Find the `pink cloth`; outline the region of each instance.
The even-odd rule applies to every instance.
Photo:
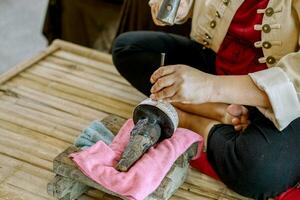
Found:
[[[172,137],[164,140],[155,146],[150,148],[146,154],[145,154],[132,166],[128,172],[118,172],[114,167],[117,163],[129,140],[130,132],[134,125],[132,120],[128,120],[123,126],[113,141],[111,145],[107,146],[104,142],[100,141],[91,147],[80,152],[71,154],[70,156],[77,165],[79,166],[83,173],[104,187],[131,200],[141,200],[145,198],[154,191],[159,185],[177,158],[182,154],[195,142],[199,142],[199,147],[198,152],[202,152],[203,142],[203,138],[197,134],[189,130],[180,128],[177,129]]]

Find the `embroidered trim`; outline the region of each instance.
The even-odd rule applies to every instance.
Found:
[[[264,14],[269,7],[268,7],[264,9],[257,9],[257,13],[260,14]],[[282,10],[282,7],[279,8],[275,10],[274,9],[274,13],[277,13],[282,12],[283,8]]]
[[[267,41],[273,46],[281,46],[282,45],[282,41]],[[254,46],[257,48],[262,48],[263,42],[265,41],[258,41],[254,43]]]
[[[254,26],[254,30],[261,31],[263,26],[264,25],[266,24],[257,24],[255,25]],[[271,29],[280,29],[281,28],[281,24],[273,24],[269,25]]]

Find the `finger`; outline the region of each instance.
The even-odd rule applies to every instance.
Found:
[[[247,128],[249,124],[243,124],[242,127],[242,131],[245,131]]]
[[[241,131],[242,129],[242,125],[238,125],[234,126],[235,131]]]
[[[248,116],[246,115],[242,115],[240,119],[240,123],[245,124],[248,122]]]
[[[160,78],[167,75],[174,73],[175,69],[174,71],[174,67],[170,66],[163,66],[165,67],[161,67],[154,72],[150,78],[150,82],[153,84]]]
[[[164,100],[171,103],[177,103],[175,102],[180,103],[184,103],[182,100],[182,96],[180,94],[178,90],[176,92],[172,97],[166,98]]]
[[[232,123],[233,125],[237,125],[241,123],[239,118],[235,117],[233,118],[232,119]]]
[[[176,94],[178,88],[179,87],[175,85],[177,84],[175,84],[163,89],[156,93],[151,94],[150,98],[156,100],[165,100],[172,97]]]
[[[156,93],[163,89],[163,88],[168,87],[174,84],[176,80],[176,77],[172,74],[170,75],[169,75],[162,77],[156,81],[154,85],[152,87],[150,91],[152,92],[150,93]]]
[[[249,124],[240,124],[241,128],[240,133],[244,132],[247,128],[248,128]]]

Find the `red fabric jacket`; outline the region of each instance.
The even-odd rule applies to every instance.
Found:
[[[254,25],[262,23],[263,14],[257,14],[257,10],[266,8],[269,0],[261,0],[258,4],[256,0],[246,0],[241,6],[236,13],[232,21],[227,34],[223,41],[221,46],[217,54],[216,61],[216,73],[219,75],[242,75],[262,70],[267,68],[266,64],[258,62],[258,58],[263,57],[263,53],[261,48],[255,48],[254,43],[261,40],[261,31],[254,30]]]

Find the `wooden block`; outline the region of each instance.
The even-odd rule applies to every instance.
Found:
[[[125,119],[114,115],[110,115],[108,116],[101,120],[101,121],[112,133],[116,135],[122,126],[126,121]]]
[[[89,189],[90,188],[86,185],[69,178],[64,177],[57,175],[56,175],[54,179],[47,185],[47,190],[48,194],[61,200],[67,200],[76,199],[79,197]]]
[[[163,200],[168,199],[185,180],[187,174],[188,168],[188,157],[186,153],[179,157],[176,162],[170,170],[165,178],[162,182],[158,189],[147,198],[147,200]],[[124,199],[119,195],[110,191],[98,184],[93,181],[82,173],[68,156],[72,153],[80,151],[77,147],[71,146],[57,157],[55,159],[53,164],[55,173],[65,177],[71,178],[77,182],[77,181],[104,192]],[[192,151],[193,147],[188,150]]]
[[[158,188],[150,195],[145,199],[150,200],[162,200],[169,199],[186,179],[189,164],[188,163],[191,158],[196,155],[197,151],[197,144],[194,144],[182,155],[178,158]],[[53,164],[53,169],[55,173],[61,176],[66,177],[75,181],[75,182],[79,182],[88,186],[118,197],[123,199],[123,197],[115,193],[110,191],[98,184],[93,181],[83,174],[68,156],[72,153],[80,151],[81,150],[75,147],[76,146],[71,146],[62,153],[55,158]],[[102,123],[115,134],[116,134],[125,121],[126,120],[116,116],[110,115],[102,120]]]

